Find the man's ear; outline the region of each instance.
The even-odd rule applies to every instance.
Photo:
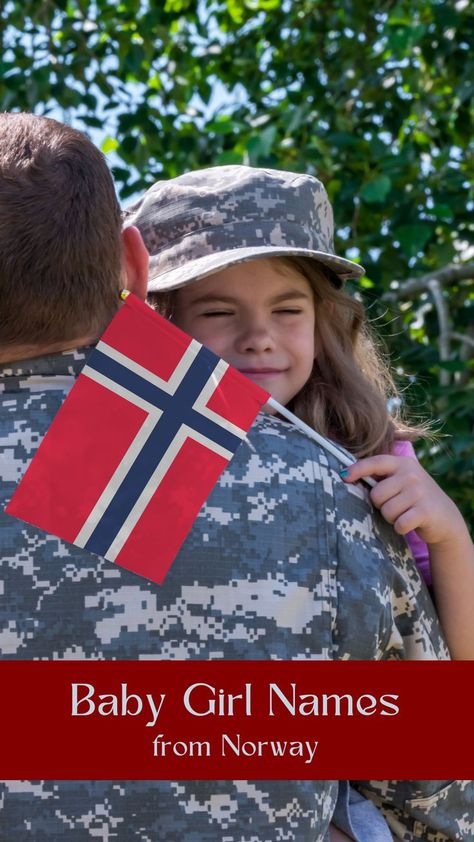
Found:
[[[142,238],[140,231],[135,226],[130,226],[122,230],[122,240],[123,252],[122,263],[123,281],[125,288],[139,297],[140,299],[145,300],[147,291],[149,255]]]

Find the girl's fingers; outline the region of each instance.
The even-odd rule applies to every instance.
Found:
[[[416,517],[416,512],[415,508],[416,504],[409,491],[407,492],[402,492],[391,498],[380,507],[380,511],[385,520],[393,525],[403,517],[403,523],[413,522]],[[410,514],[413,513],[414,517]]]
[[[415,508],[413,508],[398,517],[393,523],[394,530],[401,535],[405,535],[408,533],[420,527],[420,518]]]
[[[362,459],[340,472],[343,479],[349,482],[353,482],[367,476],[382,477],[389,476],[395,473],[400,464],[400,457],[393,456],[388,454],[383,454]]]
[[[381,508],[387,501],[399,494],[404,489],[404,484],[399,475],[395,474],[379,481],[369,494],[372,502],[377,508]]]
[[[379,480],[371,491],[370,496],[373,503],[380,511],[385,520],[392,524],[397,533],[404,535],[413,530],[417,530],[419,537],[429,545],[449,541],[456,537],[461,517],[459,511],[454,504],[416,461],[409,457],[397,456],[383,454],[362,459],[341,472],[341,477],[348,482],[355,482],[362,478],[371,476]]]

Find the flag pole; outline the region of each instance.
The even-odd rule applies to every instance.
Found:
[[[333,455],[345,466],[349,466],[353,464],[357,461],[352,455],[341,449],[332,442],[318,433],[295,415],[274,399],[270,397],[265,406],[270,406],[303,432],[310,438],[315,441],[327,451]],[[364,477],[363,479],[369,486],[373,487],[377,484],[372,477]]]

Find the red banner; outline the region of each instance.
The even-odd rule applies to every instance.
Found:
[[[74,661],[44,662],[4,661],[0,665],[1,778],[6,779],[296,779],[470,779],[474,777],[474,736],[471,685],[474,674],[474,662],[346,662],[110,661]]]

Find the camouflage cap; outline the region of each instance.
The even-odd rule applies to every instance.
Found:
[[[139,200],[124,211],[124,226],[135,225],[140,231],[150,255],[149,291],[162,291],[176,289],[232,265],[261,257],[298,256],[310,258],[332,269],[332,282],[340,287],[345,278],[360,277],[364,271],[361,266],[334,254],[333,237],[333,213],[325,188],[319,180],[307,174],[234,165],[215,167],[191,172],[169,180],[156,182]]]

